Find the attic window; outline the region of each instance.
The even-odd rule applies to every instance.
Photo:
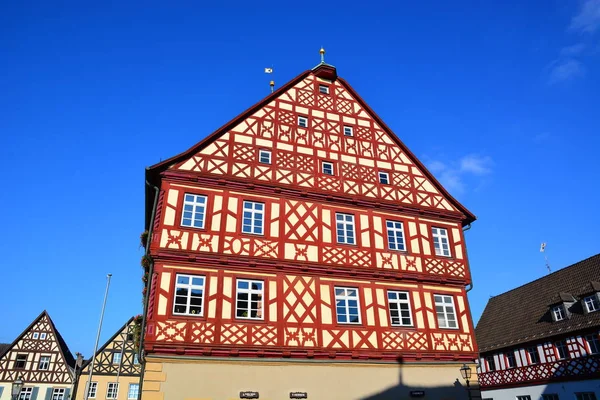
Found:
[[[496,370],[494,357],[492,356],[487,356],[485,359],[485,360],[487,364],[487,370],[488,372],[492,372]]]
[[[27,355],[25,354],[17,354],[16,359],[14,366],[14,369],[25,369],[26,361],[27,363]]]
[[[599,310],[600,309],[600,305],[598,301],[598,299],[596,295],[590,295],[592,296],[585,297],[584,300],[585,306],[588,313],[594,312]]]
[[[305,128],[309,127],[308,126],[308,119],[305,117],[299,116],[298,119],[298,126]]]
[[[259,162],[263,164],[271,164],[271,152],[268,150],[260,150],[259,153]]]
[[[334,175],[334,167],[333,163],[323,161],[322,164],[322,173],[326,175]]]
[[[565,314],[564,310],[563,305],[559,305],[552,308],[552,312],[553,320],[556,322],[560,321],[565,319]]]
[[[555,345],[558,359],[562,360],[567,358],[568,354],[566,342],[563,340],[561,340],[555,343]]]
[[[351,126],[344,126],[343,129],[344,136],[353,136],[353,127]]]
[[[47,335],[46,333],[42,333],[41,332],[40,337],[41,340],[45,340]]]
[[[319,86],[319,92],[322,94],[329,94],[329,86],[321,84]]]

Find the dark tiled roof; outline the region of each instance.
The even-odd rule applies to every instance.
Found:
[[[12,345],[8,343],[0,343],[0,355],[2,355],[5,351],[7,349]]]
[[[582,261],[490,299],[476,327],[476,337],[480,352],[485,352],[557,335],[561,335],[566,333],[600,326],[600,311],[584,315],[581,302],[577,301],[570,309],[572,317],[558,322],[553,322],[550,312],[550,305],[575,296],[578,301],[582,296],[597,290],[600,286],[598,282],[600,278],[600,253]]]

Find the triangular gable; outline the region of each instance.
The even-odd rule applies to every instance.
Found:
[[[151,175],[167,170],[205,174],[260,183],[290,186],[306,192],[319,192],[398,204],[411,208],[433,210],[462,216],[464,225],[476,219],[469,211],[450,195],[424,166],[343,79],[336,77],[333,67],[320,66],[311,71],[306,71],[186,152],[154,166],[147,171]],[[269,165],[258,163],[259,149],[271,150],[273,162]],[[322,161],[334,162],[335,175],[330,177],[320,172]],[[388,173],[390,182],[384,185],[379,182],[378,172]],[[309,128],[298,127],[298,116],[308,117]],[[327,85],[330,94],[319,93],[319,85]],[[352,128],[352,136],[343,135],[345,126]]]
[[[50,383],[69,384],[73,383],[73,375],[74,359],[64,340],[56,328],[48,313],[44,310],[17,338],[0,356],[0,381],[13,381],[19,377],[29,383]],[[50,357],[50,367],[46,370],[42,370],[38,367],[42,356]],[[26,355],[25,367],[21,369],[15,368],[18,355]]]

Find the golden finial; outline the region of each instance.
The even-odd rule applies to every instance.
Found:
[[[321,56],[321,63],[324,64],[325,62],[324,57],[325,53],[325,50],[322,46],[319,52]]]
[[[271,80],[270,83],[271,93],[273,93],[274,89],[275,82],[273,81],[275,80]]]

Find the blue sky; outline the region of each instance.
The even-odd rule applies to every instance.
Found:
[[[264,67],[273,67],[278,86],[319,62],[319,46],[327,48],[326,58],[441,181],[479,218],[466,235],[475,285],[469,297],[476,320],[490,297],[546,274],[540,245],[545,240],[552,269],[558,269],[599,252],[598,225],[600,95],[600,0],[564,1],[508,1],[496,2],[329,2],[304,8],[281,2],[203,7],[193,2],[120,2],[84,5],[80,2],[5,2],[0,13],[0,162],[3,173],[0,207],[3,211],[1,241],[0,342],[11,342],[43,309],[47,309],[73,351],[91,355],[107,274],[113,275],[102,339],[106,339],[131,316],[141,312],[141,278],[139,235],[143,229],[144,167],[183,151],[269,93]]]

